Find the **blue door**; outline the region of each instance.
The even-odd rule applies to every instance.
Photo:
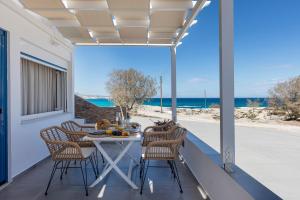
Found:
[[[7,182],[7,33],[4,31],[0,29],[0,185],[6,182]]]

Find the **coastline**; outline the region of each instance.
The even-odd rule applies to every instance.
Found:
[[[300,132],[300,122],[290,122],[282,120],[280,117],[272,115],[268,112],[268,109],[264,107],[243,107],[235,109],[235,122],[237,126],[255,127],[266,128],[274,128],[278,130],[286,130],[294,132]],[[196,121],[210,123],[219,123],[219,117],[220,115],[219,108],[193,109],[189,108],[177,108],[177,115],[179,121]],[[156,118],[157,120],[166,119],[171,119],[171,108],[167,107],[163,107],[163,113],[160,112],[160,106],[154,106],[144,105],[139,107],[134,115],[139,116],[144,116]],[[249,113],[255,113],[256,117],[252,119],[248,118]]]
[[[220,103],[220,98],[177,98],[177,108],[181,108],[200,109],[200,108],[205,109],[212,107],[217,107]],[[236,97],[234,103],[236,108],[237,107],[246,107],[250,104],[254,104],[252,103],[258,104],[259,107],[267,107],[268,105],[268,98],[258,97],[252,97],[242,98]],[[83,96],[82,98],[93,103],[98,106],[112,107],[114,104],[111,99],[107,97],[105,98],[97,98],[97,96]],[[161,104],[161,99],[159,98],[152,98],[145,101],[143,105],[154,106],[160,106]],[[172,105],[172,99],[170,98],[163,98],[162,101],[162,106],[166,108],[170,108]]]

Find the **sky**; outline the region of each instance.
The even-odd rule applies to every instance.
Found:
[[[291,78],[300,75],[300,0],[235,0],[234,9],[234,45],[235,67],[235,97],[267,97],[269,89],[277,83]],[[170,97],[171,92],[170,61],[170,49],[165,47],[125,47],[81,46],[75,48],[75,92],[83,94],[108,96],[105,86],[108,77],[112,70],[133,68],[158,80],[161,74],[163,78],[163,97]],[[219,52],[218,13],[219,7],[218,0],[212,0],[211,4],[197,16],[198,23],[188,30],[189,35],[182,40],[182,45],[177,47],[177,97],[203,97],[205,89],[208,97],[219,97]]]

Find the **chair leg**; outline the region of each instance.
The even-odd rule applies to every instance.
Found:
[[[60,176],[60,180],[62,180],[65,167],[64,166],[64,161],[62,161],[61,164],[61,168],[60,169],[61,173]]]
[[[100,154],[102,159],[102,163],[105,164],[105,160],[101,152]]]
[[[86,196],[88,196],[87,183],[87,177],[88,179],[87,174],[87,162],[85,159],[85,180],[86,186],[85,184],[86,189],[86,193],[87,191]]]
[[[147,162],[147,166],[145,171],[145,173],[143,168],[142,172],[142,176],[143,176],[141,184],[140,193],[142,195],[144,184],[147,174],[147,173],[149,166],[149,161],[150,163],[149,159]]]
[[[87,184],[83,169],[82,162],[81,160],[80,162],[80,167],[82,175],[85,188],[86,194],[87,197],[88,195],[88,191]],[[86,160],[85,162],[85,173],[86,171]]]
[[[46,196],[48,194],[48,190],[50,186],[51,183],[56,171],[57,167],[60,162],[61,161],[55,161],[54,165],[53,166],[52,173],[51,171],[50,179],[49,179],[45,193]]]
[[[142,177],[142,175],[144,167],[144,161],[142,160],[142,156],[140,159],[140,180]]]
[[[175,175],[174,169],[173,165],[172,165],[170,160],[167,161],[170,167],[171,171],[171,173],[173,174],[174,180],[176,178]]]
[[[97,175],[99,175],[99,162],[98,155],[98,151],[96,148],[95,159],[95,163],[96,167]],[[101,153],[99,152],[102,157],[102,160],[104,164],[104,159]]]
[[[173,160],[172,162],[171,160],[174,170],[175,168],[176,179],[180,189],[180,192],[183,193],[183,190],[182,189],[180,180],[178,170],[176,164],[177,163]]]
[[[94,162],[92,157],[93,156],[89,157],[90,163],[91,161],[92,168],[96,178],[96,180],[98,175],[96,171]]]
[[[68,161],[65,171],[65,174],[67,174],[68,169],[70,165],[71,161]]]

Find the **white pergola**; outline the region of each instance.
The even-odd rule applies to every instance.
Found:
[[[177,122],[176,105],[176,47],[180,45],[183,38],[188,35],[187,30],[197,22],[195,19],[198,13],[211,2],[207,0],[199,0],[195,1],[189,0],[20,0],[24,7],[34,14],[46,19],[67,39],[75,45],[118,45],[141,46],[158,46],[170,48],[171,62],[171,85],[172,107],[172,119]],[[233,0],[220,0],[220,6],[219,20],[220,26],[219,30],[220,48],[220,109],[221,113],[220,128],[220,141],[221,147],[220,151],[225,170],[231,171],[235,161],[235,139],[234,116],[234,70],[233,47]]]

